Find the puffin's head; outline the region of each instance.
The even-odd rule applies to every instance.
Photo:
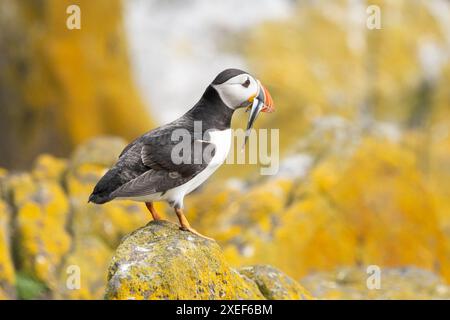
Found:
[[[273,101],[268,91],[264,88],[260,82],[251,75],[244,71],[237,69],[226,69],[217,75],[211,85],[218,93],[221,99],[228,108],[234,109],[251,107],[256,100],[261,104],[259,112],[271,112],[274,110]]]
[[[247,126],[246,136],[244,146],[247,141],[252,127],[256,119],[260,112],[274,112],[273,99],[265,87],[259,81],[249,74],[239,69],[226,69],[219,74],[214,80],[211,85],[218,93],[221,99],[227,107],[233,110],[240,108],[249,108],[246,110],[250,110]]]

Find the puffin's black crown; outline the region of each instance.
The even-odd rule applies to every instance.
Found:
[[[212,83],[213,85],[217,85],[221,84],[238,75],[242,74],[246,74],[248,72],[242,71],[244,70],[229,68],[231,69],[227,69],[218,74],[216,78],[214,79]]]

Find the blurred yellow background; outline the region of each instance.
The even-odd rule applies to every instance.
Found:
[[[324,1],[220,1],[56,0],[0,0],[0,168],[0,281],[0,298],[102,298],[109,259],[121,237],[150,220],[143,205],[129,202],[113,202],[100,207],[86,203],[93,186],[128,141],[156,126],[176,118],[193,106],[213,77],[227,67],[240,67],[257,76],[272,94],[277,112],[259,117],[256,127],[280,129],[281,168],[277,176],[259,176],[258,165],[225,165],[203,188],[186,198],[187,218],[202,232],[217,239],[231,265],[270,263],[298,280],[310,274],[348,266],[419,267],[450,280],[450,3],[444,0]],[[81,290],[71,291],[65,288],[66,267],[77,264],[85,273]],[[81,9],[81,30],[68,30],[66,7],[76,3]],[[377,5],[381,11],[381,29],[368,29],[368,5]],[[245,114],[235,118],[233,127],[245,126]],[[172,211],[163,204],[157,207],[173,220]]]

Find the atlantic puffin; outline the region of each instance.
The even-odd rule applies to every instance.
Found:
[[[98,182],[89,198],[89,202],[97,204],[103,204],[114,199],[125,199],[144,202],[154,220],[161,220],[160,216],[153,206],[153,202],[160,201],[166,201],[173,207],[179,221],[181,230],[188,231],[205,238],[211,239],[202,235],[191,227],[183,212],[183,200],[185,196],[197,188],[217,170],[227,158],[233,137],[230,126],[233,114],[238,109],[245,108],[250,111],[247,126],[248,133],[260,112],[272,112],[274,109],[272,97],[264,86],[250,74],[238,69],[226,69],[217,75],[196,104],[182,116],[174,121],[143,134],[128,145],[120,154],[117,162],[103,176]],[[189,158],[190,161],[174,161],[174,150],[181,141],[172,134],[177,131],[185,133],[192,148],[200,146],[211,150],[211,156],[201,160]],[[201,123],[201,134],[195,133],[197,123]]]

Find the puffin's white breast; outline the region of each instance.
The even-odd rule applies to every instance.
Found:
[[[215,152],[213,157],[205,169],[193,178],[184,184],[177,187],[166,192],[164,198],[170,201],[182,204],[183,199],[185,195],[191,192],[201,185],[206,180],[221,166],[228,156],[232,141],[231,128],[226,130],[209,132],[210,138],[209,142],[215,144]]]

